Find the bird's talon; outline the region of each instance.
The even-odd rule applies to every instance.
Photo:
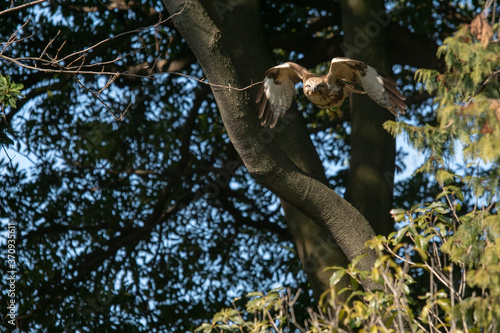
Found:
[[[339,107],[335,107],[335,108],[326,109],[327,114],[329,115],[331,119],[338,119],[342,117],[343,116],[343,112],[342,111]]]

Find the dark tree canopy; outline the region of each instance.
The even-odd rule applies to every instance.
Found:
[[[2,138],[10,138],[15,143],[3,146],[0,158],[0,222],[16,222],[18,327],[23,331],[70,331],[182,332],[192,330],[204,319],[245,292],[283,286],[308,290],[303,305],[307,305],[322,278],[314,271],[326,264],[303,260],[311,241],[297,238],[298,231],[289,224],[292,216],[300,220],[300,212],[257,182],[244,165],[225,128],[214,95],[226,90],[187,77],[206,78],[197,58],[174,25],[191,6],[179,6],[169,12],[161,1],[50,1],[1,15],[0,36],[4,46],[14,32],[19,40],[0,51],[0,73],[25,86],[16,107],[7,107],[0,126]],[[345,41],[346,1],[219,1],[203,4],[212,19],[224,29],[226,40],[238,40],[242,45],[224,45],[240,61],[239,88],[262,80],[266,66],[290,60],[323,73],[332,57],[346,55],[380,66],[398,81],[411,107],[405,120],[418,124],[435,121],[427,106],[429,95],[420,91],[412,77],[417,68],[441,68],[435,56],[438,44],[461,24],[469,21],[479,7],[476,1],[421,1],[417,2],[377,1],[380,10],[368,14],[383,17],[386,60],[363,54],[363,44]],[[313,166],[286,152],[297,166],[343,196],[347,189],[353,139],[349,102],[344,103],[340,118],[314,107],[299,93],[292,127],[298,127],[296,140],[304,141],[303,151],[315,147],[320,160]],[[394,186],[394,199],[387,204],[406,208],[430,196],[428,185],[432,180],[420,175],[398,181]],[[114,76],[66,73],[39,61],[36,70],[30,58],[66,58],[62,66],[106,63],[88,70],[122,74]],[[268,58],[236,54],[257,42]],[[401,173],[406,167],[402,148],[388,167]],[[261,25],[246,25],[234,17],[248,6],[249,19]],[[277,132],[278,147],[296,144]],[[253,29],[265,32],[263,41],[249,40]],[[375,230],[393,230],[372,220],[360,209]],[[314,258],[338,246],[333,239]],[[351,27],[351,39],[364,38],[357,28]],[[227,86],[231,79],[210,83]],[[21,59],[22,67],[5,57]],[[386,181],[392,185],[393,173],[389,172]],[[6,10],[11,2],[4,2],[0,10]],[[97,44],[85,53],[73,54]],[[372,211],[371,215],[388,214]]]

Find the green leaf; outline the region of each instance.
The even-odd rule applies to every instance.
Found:
[[[436,179],[439,183],[444,184],[451,182],[454,180],[455,175],[443,169],[439,169],[437,172],[436,177]]]
[[[417,252],[418,252],[421,257],[423,261],[427,261],[428,260],[428,256],[427,252],[422,249],[423,248],[417,247],[412,248]]]
[[[464,201],[464,196],[460,187],[452,185],[448,185],[447,188],[448,189],[461,201]]]
[[[402,238],[404,237],[410,228],[410,225],[408,225],[398,230],[393,240],[393,244],[398,243],[400,243]]]
[[[211,324],[207,323],[203,323],[202,325],[195,329],[195,332],[210,333],[212,332],[213,326]]]
[[[420,315],[423,322],[423,323],[427,324],[428,323],[428,319],[431,305],[427,304],[422,308],[421,314]]]
[[[249,294],[248,292],[246,296],[249,297],[262,297],[264,296],[262,292],[250,292]]]
[[[342,278],[345,274],[345,269],[337,269],[332,275],[329,280],[330,286],[335,286]]]
[[[357,290],[359,288],[359,284],[358,280],[352,277],[351,276],[350,283],[352,290]]]
[[[414,236],[415,246],[425,251],[427,250],[428,240],[427,238],[419,234]]]

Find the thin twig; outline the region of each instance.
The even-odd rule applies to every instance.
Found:
[[[475,93],[475,95],[479,94],[484,88],[485,85],[494,77],[500,74],[500,70],[496,70],[496,71],[489,75],[483,83],[479,86]]]
[[[39,57],[40,60],[44,55],[51,44],[54,42],[61,32],[61,30],[59,30],[54,38],[51,39],[42,52]],[[56,57],[57,59],[57,54]],[[63,44],[64,46],[64,43]]]
[[[160,18],[160,19],[157,23],[152,26],[139,28],[134,30],[124,32],[114,36],[101,41],[83,50],[76,52],[65,57],[59,61],[63,61],[69,57],[82,53],[86,53],[100,45],[108,42],[114,39],[127,35],[135,33],[139,33],[145,31],[155,28],[160,25],[170,20],[176,16],[180,15],[184,10],[187,4],[187,1],[186,1],[180,11],[170,16],[163,20],[161,20],[161,13],[159,14]]]
[[[213,87],[226,89],[238,91],[243,91],[253,87],[260,84],[264,81],[259,81],[242,88],[236,88],[229,85],[227,85],[229,86],[212,83],[205,81],[205,79],[200,79],[184,74],[177,72],[167,72],[167,73],[185,77],[196,81],[200,83],[209,85]],[[156,73],[159,74],[164,74],[162,73]]]
[[[27,7],[33,6],[47,1],[52,1],[50,0],[37,0],[30,3],[28,3],[15,7],[10,8],[0,12],[0,16],[11,12],[23,9]]]
[[[22,29],[30,22],[31,18],[28,18],[25,23],[14,32],[11,35],[0,53],[0,56],[5,51],[7,47],[15,42],[17,38],[17,33]]]
[[[107,104],[104,100],[102,100],[98,94],[92,91],[84,85],[76,75],[75,74],[75,78],[77,81],[81,86],[84,89],[97,99],[100,103],[102,103],[111,114],[114,118],[114,119],[118,121],[122,121],[123,119],[123,115],[127,112],[131,104],[130,102],[125,111],[120,114],[120,117],[117,117],[116,115]]]
[[[2,144],[1,146],[4,151],[4,152],[8,159],[12,169],[13,167],[14,169],[13,160],[8,153],[5,145]]]
[[[77,74],[86,75],[108,75],[112,78],[107,82],[110,83],[119,75],[142,78],[153,78],[157,75],[170,74],[184,77],[212,87],[240,91],[246,90],[262,83],[262,81],[254,83],[242,88],[236,88],[229,85],[224,85],[207,82],[206,80],[197,78],[178,72],[156,73],[151,73],[148,75],[140,75],[126,72],[121,73],[105,71],[103,66],[121,60],[130,55],[140,50],[135,50],[126,54],[109,61],[86,65],[84,64],[85,54],[99,46],[112,40],[129,34],[142,32],[157,27],[161,24],[181,14],[187,5],[187,0],[180,11],[172,15],[165,19],[159,21],[151,27],[137,29],[121,33],[115,36],[108,38],[82,50],[58,59],[59,52],[65,44],[65,42],[60,46],[56,54],[55,58],[47,57],[51,60],[42,59],[46,54],[47,50],[54,42],[61,32],[58,32],[54,38],[50,40],[38,58],[29,57],[21,58],[12,58],[2,54],[7,47],[17,41],[16,36],[17,32],[25,26],[30,21],[28,20],[13,34],[0,53],[0,58],[15,64],[20,67],[41,72],[50,73],[63,73],[77,75]],[[57,69],[45,68],[41,68],[36,65],[31,65],[21,62],[26,61],[40,62],[45,65],[57,67]],[[59,65],[63,62],[75,56],[78,56],[66,66]],[[102,67],[100,72],[85,69],[96,66]],[[77,66],[72,67],[76,62],[80,62]],[[110,86],[107,83],[106,87]]]

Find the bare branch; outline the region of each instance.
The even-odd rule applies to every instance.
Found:
[[[10,8],[0,12],[0,16],[11,12],[19,10],[45,2],[50,1],[52,0],[37,0],[29,3],[28,3],[15,7]]]
[[[65,40],[57,50],[55,56],[51,56],[48,51],[60,35],[60,30],[48,43],[38,57],[10,57],[4,53],[9,46],[27,38],[18,39],[17,35],[30,21],[29,19],[18,29],[12,34],[0,52],[0,58],[19,67],[38,72],[48,73],[69,74],[73,75],[80,86],[89,93],[105,107],[117,121],[123,120],[123,117],[132,103],[127,106],[127,109],[118,116],[113,112],[111,108],[101,96],[104,90],[108,89],[113,82],[120,76],[154,79],[156,75],[170,74],[184,77],[215,88],[243,91],[261,83],[262,81],[256,82],[242,88],[237,88],[229,86],[207,82],[205,79],[200,79],[178,72],[159,72],[153,73],[153,68],[148,64],[144,65],[134,66],[133,70],[128,69],[122,72],[106,70],[109,65],[114,64],[141,50],[151,45],[145,45],[124,55],[121,55],[111,60],[107,60],[96,63],[86,64],[89,52],[108,43],[113,40],[132,34],[138,34],[151,29],[156,29],[162,24],[181,14],[185,9],[187,4],[187,0],[179,11],[163,20],[160,13],[158,22],[151,26],[143,27],[121,33],[106,39],[100,41],[84,49],[59,58],[59,55],[66,42]],[[101,89],[94,91],[87,87],[77,76],[79,75],[95,75],[100,76],[104,75],[109,77],[105,85]],[[144,75],[136,74],[137,67],[151,68]],[[51,0],[37,0],[37,1],[15,8],[20,9],[46,1]],[[153,45],[158,46],[158,39]],[[156,58],[155,64],[159,61]]]
[[[51,39],[42,52],[39,57],[40,60],[45,54],[50,45],[52,44],[59,35],[61,31],[59,30],[54,38]],[[64,41],[63,43],[59,49],[60,50],[65,43]],[[57,55],[59,52],[59,50],[58,53],[57,52],[56,57],[57,59]]]
[[[30,20],[29,18],[26,22],[13,33],[12,33],[7,42],[5,42],[5,44],[1,52],[0,51],[0,56],[6,49],[6,48],[15,42],[19,42],[21,40],[17,40],[17,32],[24,28],[29,22]]]
[[[243,91],[253,87],[260,84],[264,81],[259,81],[255,83],[251,83],[251,84],[242,88],[236,88],[229,85],[229,86],[212,83],[205,81],[205,79],[200,79],[184,74],[177,72],[169,72],[167,73],[185,77],[203,84],[206,84],[213,87],[232,90],[239,91]]]

